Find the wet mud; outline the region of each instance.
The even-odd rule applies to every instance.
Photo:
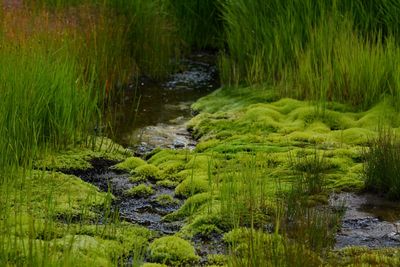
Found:
[[[139,196],[141,197],[128,196],[125,192],[135,186],[143,182],[131,182],[129,173],[118,171],[111,168],[116,162],[107,161],[100,159],[94,159],[91,163],[95,168],[84,171],[70,171],[69,173],[78,176],[83,180],[96,186],[101,190],[105,192],[111,192],[115,197],[112,205],[112,209],[119,212],[120,219],[141,225],[153,230],[157,231],[161,234],[172,234],[180,230],[183,223],[179,221],[171,222],[162,221],[164,216],[176,210],[182,205],[183,200],[174,197],[174,189],[162,186],[156,185],[154,181],[149,180],[145,183],[153,188],[154,193],[149,196]],[[171,203],[166,203],[160,204],[156,198],[163,195],[170,195],[172,200]]]
[[[341,248],[349,246],[363,246],[371,248],[392,247],[400,247],[400,203],[391,202],[375,195],[369,194],[340,193],[331,196],[330,203],[333,207],[344,210],[341,229],[337,234],[336,239],[336,248]]]

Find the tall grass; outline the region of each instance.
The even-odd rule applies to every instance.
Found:
[[[221,216],[234,229],[224,237],[230,246],[228,261],[228,266],[319,266],[323,264],[322,257],[326,256],[333,244],[339,219],[339,215],[326,208],[317,206],[312,199],[313,195],[323,193],[323,176],[326,170],[326,164],[322,155],[315,150],[315,153],[305,158],[300,156],[290,160],[292,166],[302,177],[295,176],[295,181],[288,183],[287,181],[279,185],[276,177],[270,176],[273,168],[267,164],[267,155],[257,154],[240,157],[238,167],[228,171],[222,178],[220,186]]]
[[[400,167],[399,163],[400,157],[400,141],[396,135],[391,129],[381,128],[378,137],[370,142],[368,149],[364,154],[365,160],[364,171],[365,183],[366,189],[382,194],[391,199],[400,199]]]
[[[173,59],[179,56],[179,44],[173,20],[167,12],[167,5],[162,1],[153,0],[149,1],[139,0],[130,1],[110,0],[78,0],[74,1],[56,0],[29,0],[26,4],[30,13],[43,14],[43,10],[52,21],[56,20],[64,27],[63,31],[67,30],[73,34],[70,38],[76,40],[72,53],[79,54],[83,65],[90,71],[94,69],[101,84],[111,88],[116,85],[120,85],[130,81],[140,75],[145,75],[155,79],[160,79],[169,74],[174,67]]]
[[[168,0],[169,6],[169,11],[175,19],[179,34],[188,48],[200,49],[205,48],[219,48],[222,43],[222,21],[220,11],[220,0]]]
[[[236,0],[224,2],[222,12],[225,24],[227,51],[221,56],[220,65],[222,79],[225,83],[238,84],[248,84],[268,82],[276,85],[283,95],[309,99],[342,101],[365,109],[380,100],[382,96],[387,94],[397,99],[399,88],[398,80],[399,70],[396,63],[400,54],[398,49],[399,37],[398,14],[400,7],[399,1],[385,0],[379,1],[345,0],[327,1],[281,1],[273,0],[265,1],[257,0],[253,1]]]
[[[82,76],[79,72],[78,62],[75,58],[68,55],[66,47],[48,48],[48,50],[38,47],[38,43],[32,42],[26,47],[2,47],[0,51],[0,98],[2,102],[0,109],[0,132],[1,168],[12,165],[19,165],[23,166],[31,161],[38,149],[49,146],[55,148],[68,145],[82,139],[95,126],[92,122],[96,121],[97,107],[97,99],[93,87],[82,80]],[[31,49],[35,49],[34,55]]]

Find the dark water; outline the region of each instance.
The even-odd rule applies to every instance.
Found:
[[[124,91],[124,95],[120,101],[114,105],[113,118],[114,123],[112,137],[117,142],[126,147],[134,147],[143,142],[145,146],[153,147],[157,146],[170,147],[176,142],[181,143],[185,146],[191,142],[186,140],[189,137],[179,138],[180,136],[185,135],[185,130],[184,123],[191,118],[191,114],[190,105],[201,97],[206,95],[219,87],[219,80],[215,63],[215,56],[204,53],[197,53],[182,61],[181,68],[182,70],[170,76],[166,81],[157,83],[152,82],[143,78],[135,85],[131,85],[128,89]]]

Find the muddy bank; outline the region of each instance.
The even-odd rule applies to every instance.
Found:
[[[332,206],[345,210],[343,215],[341,228],[336,237],[336,248],[342,248],[348,246],[365,246],[370,248],[393,247],[400,247],[400,204],[388,201],[375,195],[369,194],[340,193],[332,195],[330,201]]]

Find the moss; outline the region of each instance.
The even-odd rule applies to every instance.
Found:
[[[179,150],[165,149],[159,151],[153,155],[151,157],[148,161],[150,163],[156,166],[158,166],[163,163],[170,161],[181,161],[185,162],[187,161],[190,154],[188,151],[184,150]]]
[[[224,266],[228,263],[228,257],[226,255],[218,254],[211,254],[207,256],[207,262],[209,265]]]
[[[89,163],[93,159],[100,158],[113,161],[120,161],[126,158],[129,154],[126,149],[106,138],[95,138],[93,144],[84,144],[80,147],[71,148],[55,152],[46,153],[40,158],[34,161],[34,167],[38,169],[53,170],[86,170],[94,167]]]
[[[174,266],[187,266],[195,264],[199,261],[200,257],[196,255],[193,246],[187,241],[183,239],[176,236],[166,236],[155,240],[150,244],[149,249],[149,259],[155,262],[162,263]]]
[[[189,224],[185,225],[181,232],[183,232],[190,236],[199,235],[204,237],[208,237],[212,234],[220,234],[224,232],[229,231],[232,227],[232,223],[228,218],[221,216],[220,207],[217,203],[213,203],[213,207],[210,207],[210,209],[205,210],[202,212],[198,212],[191,222]]]
[[[181,160],[169,160],[158,165],[158,166],[161,171],[161,176],[164,177],[168,177],[172,176],[172,178],[175,174],[184,169],[186,162]]]
[[[152,187],[145,184],[140,184],[140,185],[133,187],[125,192],[126,195],[134,197],[147,197],[155,193]]]
[[[102,240],[102,239],[85,235],[68,235],[60,239],[56,240],[56,246],[58,246],[60,250],[64,249],[66,247],[70,247],[70,252],[74,258],[80,258],[84,262],[92,262],[92,264],[99,266],[111,266],[111,262],[109,260],[113,254],[114,255],[123,254],[123,248],[118,242],[107,240]]]
[[[178,203],[178,200],[174,199],[171,195],[166,194],[162,194],[158,196],[157,196],[155,200],[156,203],[162,206],[165,206],[174,205]]]
[[[145,264],[141,265],[141,267],[168,267],[168,266],[164,264],[154,263],[143,263]]]
[[[208,190],[209,186],[208,182],[204,176],[195,176],[193,177],[187,178],[182,182],[175,188],[175,194],[180,197],[188,197],[194,195],[198,193],[206,192]]]
[[[165,180],[157,181],[156,185],[165,187],[170,188],[174,188],[180,183],[176,181],[172,181],[167,179]]]
[[[366,145],[371,138],[377,135],[376,134],[375,132],[371,130],[362,128],[351,128],[341,131],[336,131],[332,133],[332,137],[334,138],[339,142],[347,144],[356,145]]]
[[[106,193],[99,192],[99,190],[94,186],[86,183],[77,177],[56,172],[33,171],[31,175],[24,179],[24,185],[20,188],[21,193],[31,197],[30,202],[32,203],[31,207],[32,211],[43,215],[43,209],[47,209],[49,204],[48,199],[52,199],[52,208],[50,212],[56,217],[72,218],[83,217],[88,219],[97,216],[95,211],[104,205],[111,196]]]
[[[130,157],[124,160],[124,161],[113,166],[113,168],[119,170],[129,172],[133,170],[138,167],[146,164],[146,162],[140,158],[136,157]]]
[[[400,252],[398,248],[394,248],[371,249],[364,247],[349,247],[337,251],[331,252],[328,261],[332,266],[396,266],[400,266]]]
[[[148,179],[161,180],[165,178],[162,176],[160,171],[158,167],[157,167],[152,164],[146,164],[139,166],[132,171],[131,174],[135,177],[139,177],[144,179]]]
[[[172,220],[181,219],[201,210],[201,206],[208,202],[207,201],[211,199],[211,197],[210,193],[199,193],[188,198],[180,208],[176,211],[170,214],[166,215],[165,219],[170,220]]]

